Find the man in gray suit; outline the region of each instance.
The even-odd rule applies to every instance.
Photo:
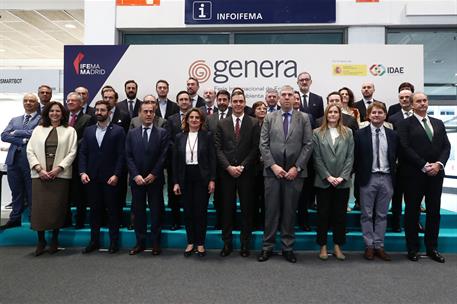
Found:
[[[278,227],[281,233],[282,254],[286,260],[292,263],[296,263],[296,258],[293,252],[293,246],[295,241],[294,228],[295,214],[304,179],[307,175],[307,164],[312,152],[312,131],[309,117],[305,114],[293,110],[294,90],[291,86],[286,85],[280,89],[280,110],[267,114],[262,127],[259,147],[264,163],[265,191],[265,227],[262,250],[258,257],[258,261],[262,262],[268,260],[272,253],[275,243],[275,237]]]

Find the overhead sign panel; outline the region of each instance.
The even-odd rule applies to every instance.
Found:
[[[335,23],[336,13],[336,0],[185,0],[185,24],[265,24],[298,23]]]

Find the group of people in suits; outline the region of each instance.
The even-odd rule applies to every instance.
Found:
[[[126,100],[118,102],[118,93],[110,86],[102,87],[102,100],[95,102],[94,107],[88,106],[89,92],[82,86],[67,95],[65,106],[52,100],[52,89],[42,85],[37,92],[41,103],[34,94],[25,94],[23,101],[25,114],[13,119],[2,134],[2,140],[11,143],[7,159],[9,181],[13,197],[13,211],[7,224],[2,229],[19,226],[21,214],[26,205],[31,205],[32,229],[37,230],[38,242],[35,254],[40,256],[46,249],[45,230],[53,230],[49,253],[58,252],[58,230],[68,222],[70,201],[77,205],[76,227],[83,227],[86,202],[90,204],[91,240],[82,253],[89,253],[100,249],[100,228],[105,220],[109,228],[110,244],[108,251],[113,254],[119,250],[119,231],[128,182],[132,193],[131,221],[136,237],[136,244],[128,253],[134,256],[146,250],[148,238],[152,243],[152,255],[159,255],[164,209],[163,186],[167,183],[168,205],[172,210],[172,230],[180,229],[180,208],[184,207],[184,220],[187,236],[186,257],[196,254],[201,257],[206,255],[205,240],[209,197],[213,193],[218,226],[222,231],[223,247],[219,256],[226,257],[233,252],[233,231],[236,225],[234,218],[238,196],[241,210],[240,231],[240,256],[250,256],[251,235],[255,227],[263,226],[264,232],[262,249],[257,258],[262,263],[273,255],[276,233],[280,232],[282,256],[293,264],[298,260],[293,252],[297,209],[303,229],[310,230],[304,210],[316,202],[318,221],[316,242],[320,245],[319,259],[328,260],[327,236],[330,228],[333,232],[333,255],[339,260],[347,259],[342,251],[346,236],[345,216],[348,209],[349,190],[353,183],[351,176],[355,173],[354,192],[361,211],[361,224],[365,246],[364,258],[371,261],[376,256],[387,261],[392,260],[384,249],[388,210],[392,196],[395,225],[400,225],[402,195],[406,203],[405,230],[409,260],[417,261],[419,249],[418,228],[421,201],[425,197],[427,212],[425,242],[427,255],[439,262],[445,262],[438,250],[439,214],[444,167],[451,151],[443,122],[427,116],[428,100],[426,94],[415,92],[411,84],[399,88],[399,104],[391,107],[388,114],[385,104],[373,99],[374,83],[362,84],[362,100],[354,103],[354,93],[347,87],[328,94],[325,108],[322,97],[309,91],[313,80],[308,72],[301,72],[297,79],[298,91],[286,84],[278,90],[268,89],[264,101],[257,101],[251,108],[246,105],[246,96],[240,87],[231,92],[206,88],[202,97],[198,95],[198,79],[188,78],[187,90],[178,92],[175,103],[168,99],[169,83],[163,79],[156,82],[157,97],[148,94],[143,100],[136,98],[138,85],[133,79],[125,83]],[[151,235],[147,233],[147,206],[151,224]]]

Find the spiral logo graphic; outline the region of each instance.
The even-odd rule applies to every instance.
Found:
[[[207,81],[211,75],[211,71],[210,67],[206,64],[204,60],[196,60],[190,65],[188,73],[190,78],[191,77],[192,77],[196,79],[201,83],[203,83]]]
[[[374,76],[381,76],[385,74],[386,70],[386,68],[381,64],[373,64],[369,69],[370,73]]]

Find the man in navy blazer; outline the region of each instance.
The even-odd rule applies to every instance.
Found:
[[[149,103],[141,103],[139,111],[139,116],[143,126],[131,130],[127,135],[126,144],[126,156],[127,164],[130,175],[130,183],[132,194],[132,211],[134,219],[134,227],[136,235],[136,246],[128,252],[131,255],[135,255],[145,250],[146,246],[146,232],[147,228],[146,211],[146,199],[149,205],[151,220],[152,246],[152,255],[160,255],[161,213],[163,208],[162,204],[161,191],[164,182],[163,169],[167,157],[167,153],[170,145],[168,131],[162,128],[153,127],[153,119],[155,110],[153,105]]]
[[[392,258],[384,251],[384,238],[387,225],[387,216],[389,205],[393,192],[393,186],[395,183],[398,139],[395,132],[383,126],[387,114],[387,110],[384,104],[379,102],[374,102],[367,108],[367,114],[370,120],[370,125],[357,131],[354,138],[355,143],[354,154],[354,166],[360,188],[361,220],[361,224],[365,246],[364,258],[368,260],[373,260],[375,255],[381,259],[389,262]]]
[[[440,212],[441,198],[444,175],[444,168],[449,157],[451,147],[443,121],[427,116],[428,104],[428,98],[424,93],[416,92],[410,97],[414,114],[400,123],[397,128],[402,150],[400,161],[400,174],[405,180],[405,232],[408,254],[408,258],[412,261],[418,261],[418,254],[420,247],[417,224],[420,216],[420,205],[424,197],[427,211],[426,215],[425,240],[426,254],[432,259],[443,264],[445,260],[437,250],[440,221]]]
[[[297,82],[301,95],[301,102],[302,102],[301,106],[303,112],[311,114],[315,120],[321,118],[324,114],[323,100],[321,96],[310,92],[310,87],[312,83],[311,75],[307,72],[302,72],[298,75]]]
[[[14,227],[21,225],[21,216],[27,202],[30,206],[32,202],[31,199],[31,181],[30,170],[26,154],[26,147],[33,130],[37,125],[40,119],[40,115],[36,112],[39,106],[37,97],[30,92],[23,97],[23,106],[26,114],[12,118],[7,126],[1,135],[1,140],[11,144],[8,151],[7,157],[5,162],[7,166],[7,176],[12,195],[12,210],[9,217],[9,221],[4,225],[0,226],[0,230]]]
[[[97,124],[86,128],[79,148],[79,172],[81,181],[86,187],[91,210],[90,222],[91,232],[91,239],[89,244],[83,251],[83,253],[89,253],[100,248],[100,228],[105,209],[108,211],[108,223],[110,239],[109,253],[114,253],[118,251],[119,228],[119,177],[123,174],[125,163],[125,134],[122,127],[110,123],[109,118],[109,114],[111,107],[107,101],[100,100],[96,102],[95,109]]]

